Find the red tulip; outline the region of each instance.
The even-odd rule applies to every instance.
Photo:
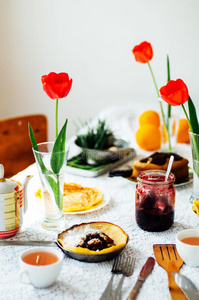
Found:
[[[144,63],[148,63],[153,57],[153,50],[151,44],[145,41],[140,44],[135,46],[132,50],[133,55],[134,53],[135,59],[138,62]]]
[[[46,93],[51,99],[56,99],[63,98],[67,96],[71,88],[72,83],[72,79],[69,79],[69,77],[67,73],[58,73],[52,72],[47,75],[43,75],[41,79],[43,85],[43,89]]]
[[[176,81],[172,80],[169,81],[166,85],[161,88],[160,87],[160,92],[161,98],[169,104],[173,106],[177,106],[185,103],[189,98],[189,94],[188,89],[186,85],[181,79],[177,79]]]

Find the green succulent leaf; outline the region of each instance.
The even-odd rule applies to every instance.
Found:
[[[51,156],[51,167],[54,173],[57,174],[58,174],[63,165],[65,156],[65,149],[66,135],[66,131],[68,119],[67,118],[54,144],[54,145]]]

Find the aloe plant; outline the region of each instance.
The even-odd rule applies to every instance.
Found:
[[[106,125],[106,120],[98,120],[96,127],[90,127],[88,123],[83,124],[83,126],[87,126],[88,128],[87,132],[84,134],[77,134],[76,139],[76,144],[81,147],[84,148],[95,149],[100,150],[104,150],[110,147],[110,140],[114,135],[110,128]]]

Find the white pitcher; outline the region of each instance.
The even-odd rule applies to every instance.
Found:
[[[6,238],[14,235],[18,232],[21,227],[23,223],[23,217],[27,209],[27,205],[28,203],[26,189],[27,191],[27,185],[29,181],[32,176],[27,176],[23,184],[19,182],[9,179],[4,179],[4,168],[2,164],[0,164],[0,238]]]

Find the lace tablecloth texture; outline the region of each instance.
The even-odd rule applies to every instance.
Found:
[[[111,178],[106,175],[95,178],[87,178],[67,173],[66,182],[75,182],[87,186],[95,186],[99,188],[104,192],[106,197],[111,197],[110,202],[104,207],[97,211],[89,213],[73,215],[65,215],[67,227],[79,223],[93,221],[107,221],[112,222],[120,226],[129,236],[129,241],[124,251],[124,255],[131,255],[136,258],[135,269],[133,275],[125,279],[122,294],[122,299],[126,299],[136,281],[143,264],[150,255],[154,257],[153,250],[153,244],[175,243],[175,234],[182,229],[199,227],[199,216],[192,211],[192,206],[189,201],[192,188],[192,184],[188,184],[182,187],[176,188],[175,220],[172,228],[164,232],[156,233],[145,232],[136,225],[135,216],[135,183],[123,178],[117,177]],[[39,299],[56,300],[66,299],[69,300],[88,300],[99,299],[106,286],[109,279],[110,279],[113,260],[99,263],[87,263],[77,261],[65,256],[63,267],[56,283],[47,289],[37,289],[30,285],[23,284],[19,282],[19,255],[30,246],[0,246],[0,286],[1,290],[0,295],[0,299],[5,300],[27,300]],[[34,164],[14,177],[19,181],[29,174],[35,175],[30,181],[28,188],[29,202],[29,207],[24,219],[24,223],[20,232],[15,236],[10,239],[15,240],[56,240],[57,233],[45,230],[41,225],[43,218],[42,206],[33,193],[40,187],[37,172],[36,165]],[[141,288],[137,298],[139,300],[165,300],[170,299],[166,272],[156,263],[153,271]],[[183,264],[180,273],[189,277],[199,289],[199,268],[189,267]],[[131,121],[127,113],[124,118],[120,117],[120,127],[118,121],[114,123],[115,118],[112,122],[113,126],[117,124],[121,131],[125,128],[125,133],[128,132],[133,135],[129,126],[127,131],[127,123]],[[184,146],[181,150],[189,156],[190,154],[188,146]],[[114,282],[115,287],[121,276],[122,275],[116,275]],[[109,109],[101,115],[107,117]],[[117,112],[121,112],[120,107]],[[117,115],[114,111],[114,116]]]

